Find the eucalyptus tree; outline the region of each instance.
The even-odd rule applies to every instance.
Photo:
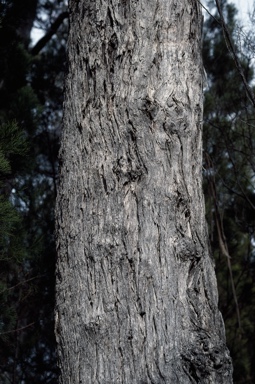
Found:
[[[201,30],[202,16],[199,2],[194,0],[127,1],[117,0],[73,1],[69,3],[70,23],[68,50],[69,69],[66,82],[62,141],[60,153],[60,176],[56,212],[57,245],[56,332],[62,383],[184,383],[231,383],[232,366],[225,341],[224,326],[218,308],[218,298],[213,262],[209,254],[202,189],[202,138],[203,70],[201,56]]]

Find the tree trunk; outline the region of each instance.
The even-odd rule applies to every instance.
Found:
[[[201,181],[202,145],[201,137],[202,115],[201,9],[197,0],[71,0],[70,5],[70,31],[68,48],[69,70],[66,85],[66,97],[64,111],[64,128],[60,155],[61,169],[56,213],[58,242],[56,309],[56,328],[61,374],[60,383],[82,384],[211,383],[231,383],[232,365],[225,342],[224,327],[217,305],[217,289],[213,264],[209,254]]]

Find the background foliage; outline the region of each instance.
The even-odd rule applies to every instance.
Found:
[[[0,231],[0,383],[54,383],[58,382],[53,328],[55,247],[54,240],[54,205],[57,181],[57,157],[59,142],[65,66],[65,50],[67,33],[66,4],[64,0],[5,0],[0,3]],[[234,383],[255,383],[254,324],[255,302],[255,248],[254,220],[255,200],[254,188],[255,156],[254,110],[250,103],[223,36],[219,17],[211,0],[207,7],[213,16],[207,16],[204,26],[204,44],[203,53],[207,79],[205,86],[204,137],[204,185],[210,241],[217,272],[221,310],[225,321],[227,338],[234,364]],[[253,32],[244,30],[237,22],[237,10],[224,0],[222,4],[225,18],[248,82],[253,85],[254,77],[252,62],[254,55]],[[37,44],[31,43],[31,32],[33,25],[44,32],[44,38]]]
[[[232,55],[227,48],[217,12],[212,8],[213,17],[208,17],[204,27],[204,46],[203,50],[204,64],[207,74],[207,88],[205,93],[204,116],[204,185],[210,241],[214,259],[216,264],[220,304],[220,308],[225,322],[227,339],[234,365],[234,383],[254,383],[255,348],[254,350],[255,330],[254,314],[255,310],[255,196],[254,190],[255,172],[255,121],[254,108],[248,98],[239,73],[235,66]],[[254,54],[249,43],[249,34],[245,35],[237,21],[237,9],[223,0],[221,3],[225,19],[239,59],[247,80],[250,85],[254,79],[254,73],[251,59]]]
[[[54,275],[55,255],[54,232],[54,204],[57,180],[57,158],[61,120],[67,23],[63,22],[48,42],[35,52],[30,39],[31,29],[33,25],[43,28],[45,34],[49,31],[56,18],[66,10],[63,1],[10,0],[1,2],[0,9],[0,182],[1,193],[0,204],[0,299],[1,303],[0,324],[0,383],[56,383],[57,374],[53,318],[54,302]]]

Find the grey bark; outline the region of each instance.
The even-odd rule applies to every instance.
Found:
[[[70,4],[70,29],[68,49],[69,69],[66,85],[66,97],[64,109],[64,126],[60,156],[60,181],[56,211],[58,246],[56,305],[56,333],[62,384],[172,383],[231,383],[232,366],[225,340],[224,327],[218,308],[217,289],[213,263],[209,255],[201,181],[202,143],[201,139],[202,113],[201,10],[197,0],[72,0]]]

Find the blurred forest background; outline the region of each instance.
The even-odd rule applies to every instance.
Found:
[[[1,0],[0,6],[0,233],[0,383],[5,384],[57,383],[58,370],[56,360],[53,317],[54,309],[54,270],[56,257],[54,239],[54,205],[58,175],[58,155],[66,63],[65,53],[68,28],[67,3],[63,0]],[[204,186],[209,236],[218,282],[220,308],[225,322],[227,339],[234,366],[234,384],[255,384],[255,179],[255,112],[225,41],[218,13],[213,2],[209,0],[204,26],[203,59],[206,73],[204,119]],[[238,18],[238,12],[230,2],[220,0],[223,12],[236,52],[249,85],[254,89],[255,27],[255,15],[251,15],[251,28],[244,28]],[[43,36],[36,44],[31,41],[31,31],[40,30]]]

